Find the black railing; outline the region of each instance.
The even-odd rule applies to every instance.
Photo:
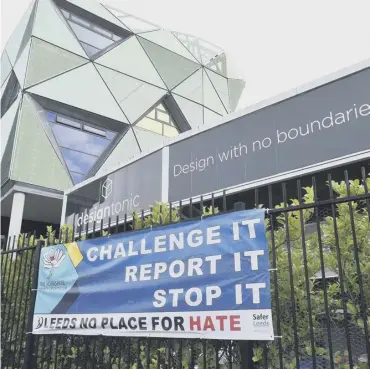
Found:
[[[77,229],[71,226],[63,227],[58,234],[50,232],[45,239],[37,240],[34,234],[21,235],[19,239],[11,238],[2,252],[2,368],[14,368],[157,369],[238,369],[264,368],[295,369],[365,369],[370,367],[369,314],[370,298],[370,180],[363,167],[357,181],[350,181],[346,171],[341,182],[333,182],[331,176],[327,175],[325,189],[321,185],[319,192],[316,178],[311,179],[309,188],[302,189],[302,180],[295,181],[293,191],[292,182],[281,184],[253,190],[254,207],[263,202],[266,208],[266,230],[270,248],[271,292],[275,339],[271,342],[224,341],[212,340],[138,338],[66,335],[32,335],[30,324],[35,291],[34,278],[41,247],[58,242],[62,243],[132,231],[145,227],[152,227],[238,210],[250,202],[250,198],[243,200],[243,194],[229,195],[225,192],[221,198],[210,197],[206,200],[181,202],[177,206],[160,204],[148,212],[142,211],[134,216],[126,215],[121,219],[110,219],[106,225],[94,223]]]

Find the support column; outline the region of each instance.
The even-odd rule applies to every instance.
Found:
[[[15,192],[13,196],[12,208],[10,218],[8,237],[12,237],[12,239],[15,235],[17,239],[21,231],[21,229],[23,214],[25,199],[25,194],[20,192]],[[12,248],[13,244],[12,241],[8,248]]]

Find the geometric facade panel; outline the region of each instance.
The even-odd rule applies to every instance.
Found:
[[[28,91],[37,95],[61,102],[100,115],[108,117],[112,119],[127,123],[127,120],[95,68],[92,63],[88,63],[56,77],[41,83],[29,89]]]
[[[2,56],[1,57],[1,72],[0,76],[1,80],[1,86],[3,85],[6,80],[9,76],[12,69],[12,67],[6,52],[4,49]]]
[[[110,22],[118,26],[126,29],[123,24],[106,9],[103,5],[98,2],[89,0],[67,0],[68,2],[73,4],[96,15],[97,16]]]
[[[95,126],[83,121],[74,119],[61,114],[49,111],[47,114],[48,123],[53,133],[63,160],[75,184],[84,180],[91,169],[106,150],[111,144],[117,133],[104,128]]]
[[[131,127],[129,129],[118,143],[110,154],[107,159],[97,172],[97,175],[103,174],[105,172],[116,166],[125,162],[136,155],[140,153],[140,149],[136,138]]]
[[[18,125],[19,124],[11,173],[11,179],[18,181],[49,188],[62,190],[71,186],[72,182],[69,176],[49,140],[45,132],[37,115],[37,112],[28,97],[25,94],[20,114]]]
[[[71,30],[63,16],[53,3],[52,0],[38,0],[36,13],[32,35],[50,43],[60,47],[84,57],[86,57],[86,54]]]
[[[2,154],[1,157],[1,171],[0,175],[1,183],[2,184],[8,180],[9,178],[12,159],[15,140],[15,136],[19,111],[19,108],[16,113],[14,119],[12,124],[11,122],[11,129],[8,136],[6,145],[2,146],[1,149]],[[3,123],[4,116],[1,123]],[[12,105],[18,105],[17,103]],[[3,136],[2,139],[3,141]]]
[[[203,106],[199,104],[197,104],[189,100],[179,96],[175,95],[173,95],[174,98],[177,104],[180,108],[187,121],[191,128],[193,128],[204,125],[203,124]]]
[[[159,31],[154,31],[140,34],[140,37],[144,38],[175,53],[180,55],[197,63],[198,62],[194,57],[189,51],[170,31],[166,30],[157,30]]]
[[[230,109],[229,95],[227,78],[224,77],[219,74],[214,72],[210,70],[205,69],[206,72],[212,83],[226,110],[229,111]]]
[[[95,60],[95,62],[120,72],[160,87],[166,88],[161,78],[146,54],[144,50],[135,36],[133,36]]]
[[[214,111],[220,114],[221,115],[225,115],[226,111],[226,110],[212,83],[204,69],[203,74],[203,89],[204,105]]]
[[[1,159],[2,159],[10,134],[11,131],[15,122],[15,118],[18,111],[21,96],[18,96],[17,100],[12,104],[8,110],[4,115],[1,120],[0,130],[1,134]]]
[[[25,79],[26,73],[29,57],[31,42],[31,40],[29,40],[26,46],[23,50],[18,59],[14,67],[14,71],[21,87],[23,89],[24,85],[24,81]]]
[[[229,78],[228,81],[228,87],[230,99],[230,110],[233,111],[237,108],[238,103],[241,96],[245,87],[245,83],[243,80],[239,79],[233,79]]]
[[[130,123],[134,123],[149,109],[165,95],[167,91],[141,81],[100,65],[96,65],[102,77],[115,97],[129,121]]]
[[[218,114],[213,111],[206,108],[204,108],[204,123],[205,125],[210,124],[214,125],[218,124],[221,120],[222,118],[222,116]]]
[[[14,67],[25,33],[26,29],[32,14],[35,3],[35,0],[33,0],[25,13],[21,19],[15,30],[6,45],[6,51],[8,55],[10,62]]]
[[[202,69],[199,69],[184,81],[172,90],[172,92],[179,95],[203,105],[203,74]]]
[[[209,123],[217,124],[222,116],[235,109],[244,87],[244,82],[232,75],[229,59],[224,51],[217,46],[196,37],[163,29],[159,26],[94,0],[33,0],[10,39],[1,58],[1,114],[3,118],[1,137],[2,169],[5,179],[9,175],[16,180],[62,190],[85,179],[126,161],[140,152],[150,150],[162,145],[166,137],[172,137],[190,129]]]
[[[133,129],[134,131],[140,146],[142,152],[148,152],[160,147],[164,145],[165,139],[163,136],[155,133],[135,126]]]
[[[175,53],[138,36],[139,40],[142,45],[167,86],[169,89],[173,89],[177,85],[183,81],[202,66]]]
[[[25,84],[25,88],[43,81],[77,67],[90,61],[89,60],[67,51],[51,44],[43,41],[36,38],[32,38],[32,44]]]

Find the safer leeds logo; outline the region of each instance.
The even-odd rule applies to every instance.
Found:
[[[48,280],[51,277],[53,269],[58,268],[61,264],[66,256],[64,251],[62,249],[58,248],[51,248],[50,251],[46,252],[44,256],[43,257],[44,267],[51,270],[48,276]]]

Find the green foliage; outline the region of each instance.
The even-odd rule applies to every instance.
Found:
[[[274,238],[277,270],[276,274],[278,291],[272,290],[272,305],[274,319],[279,321],[281,328],[284,368],[295,368],[294,335],[292,318],[294,310],[297,318],[298,347],[301,358],[310,357],[315,350],[315,356],[328,360],[328,350],[321,344],[325,341],[327,332],[326,328],[327,324],[343,327],[344,323],[343,304],[339,278],[326,278],[328,317],[325,313],[325,300],[323,282],[316,277],[322,271],[321,258],[327,274],[332,271],[338,275],[341,266],[345,293],[349,314],[348,318],[350,326],[356,326],[363,330],[364,324],[362,317],[360,285],[355,253],[357,249],[363,285],[363,296],[367,306],[370,306],[370,226],[368,210],[364,203],[360,201],[356,202],[337,204],[334,208],[336,216],[328,216],[319,224],[320,232],[307,233],[302,241],[302,225],[306,228],[307,223],[312,222],[316,223],[314,209],[295,210],[276,216],[276,224],[272,225],[270,220],[266,222],[270,251],[270,260],[272,260],[272,235]],[[348,196],[345,182],[331,182],[332,188],[339,199]],[[349,368],[347,359],[348,353],[336,352],[335,369]],[[350,181],[349,195],[365,194],[364,187],[358,180]],[[278,362],[277,342],[273,341],[268,350],[270,363]],[[301,202],[308,205],[314,201],[313,188],[304,188],[305,194]],[[311,344],[310,317],[312,321],[312,328],[315,338],[314,348]],[[277,316],[276,296],[278,292],[280,314]],[[290,205],[298,205],[299,201],[293,198]],[[255,361],[260,362],[262,358],[255,353]],[[290,266],[294,280],[290,282]],[[339,253],[341,265],[337,264]],[[285,204],[281,204],[276,208],[282,208]],[[311,303],[311,315],[308,307]],[[358,362],[359,369],[363,364]],[[332,336],[333,341],[338,337]],[[274,275],[270,275],[273,282]],[[351,229],[353,224],[355,232]],[[290,264],[288,251],[290,251]],[[366,180],[370,186],[370,180]]]
[[[133,229],[138,230],[145,228],[148,228],[156,226],[179,222],[180,220],[179,208],[175,207],[170,209],[169,204],[161,202],[156,202],[155,206],[151,210],[151,214],[143,217],[142,214],[135,212],[132,213],[133,219]],[[216,207],[209,206],[211,207],[203,207],[203,217],[208,216],[219,213],[219,209]]]

